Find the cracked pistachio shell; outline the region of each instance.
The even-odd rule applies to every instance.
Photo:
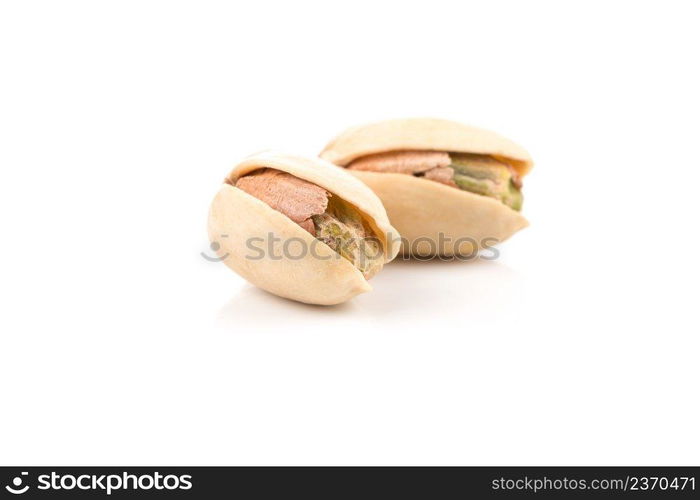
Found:
[[[255,197],[228,183],[224,183],[212,202],[209,213],[208,230],[210,241],[219,243],[217,254],[227,266],[251,283],[275,295],[310,304],[331,305],[344,302],[358,294],[369,291],[371,287],[360,271],[324,243],[318,240],[286,216]],[[347,172],[319,158],[315,159],[273,152],[263,152],[246,158],[232,169],[226,180],[234,183],[241,176],[261,168],[270,168],[280,170],[320,186],[354,206],[374,230],[383,247],[386,262],[392,260],[400,248],[395,242],[399,235],[390,224],[381,202],[369,188]]]
[[[485,246],[492,246],[507,239],[520,229],[527,227],[528,222],[521,214],[495,199],[455,188],[430,180],[399,173],[384,173],[350,170],[350,172],[370,187],[381,199],[392,223],[405,240],[401,250],[404,254],[412,253],[423,256],[440,255],[468,255]],[[339,166],[345,167],[357,158],[378,153],[403,150],[426,150],[469,153],[488,155],[511,164],[521,177],[529,172],[533,164],[530,154],[517,144],[493,132],[446,120],[422,118],[383,121],[348,129],[329,143],[321,153],[321,157]]]

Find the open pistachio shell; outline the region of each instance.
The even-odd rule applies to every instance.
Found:
[[[381,199],[392,223],[403,236],[402,252],[425,256],[434,255],[464,255],[505,240],[529,224],[520,213],[495,199],[407,174],[348,170],[370,187]],[[400,151],[440,151],[452,153],[469,153],[487,155],[509,164],[522,177],[529,172],[533,164],[530,154],[517,144],[493,132],[441,119],[416,118],[378,122],[349,129],[330,142],[321,153],[321,157],[339,166],[346,167],[354,160],[373,154]]]
[[[390,224],[381,202],[369,188],[345,171],[325,161],[266,151],[246,158],[233,169],[215,197],[210,208],[208,227],[210,240],[218,244],[217,253],[225,264],[251,283],[276,295],[306,303],[328,305],[341,303],[360,293],[370,291],[371,287],[360,271],[347,260],[287,217],[264,202],[232,185],[240,177],[257,169],[270,168],[283,171],[317,185],[354,206],[370,226],[382,245],[385,261],[392,261],[399,249],[397,232]]]

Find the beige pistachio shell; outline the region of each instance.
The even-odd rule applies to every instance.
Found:
[[[290,299],[312,304],[331,305],[344,302],[358,294],[369,291],[371,287],[360,271],[324,243],[318,240],[287,217],[260,200],[229,184],[223,184],[212,202],[209,214],[208,229],[210,240],[219,244],[218,255],[226,265],[253,284],[269,292]],[[309,159],[277,153],[261,153],[247,158],[235,167],[227,179],[233,180],[253,170],[266,167],[284,171],[323,187],[333,194],[356,206],[387,245],[385,249],[386,261],[392,260],[400,246],[390,241],[396,231],[389,223],[386,213],[381,203],[368,187],[345,171],[319,159]]]
[[[516,170],[522,176],[528,173],[533,163],[529,153],[516,143],[494,132],[443,119],[420,118],[381,121],[348,129],[329,143],[324,149],[320,156],[336,165],[345,166],[355,159],[367,155],[389,151],[406,150],[429,150],[470,153],[490,155],[508,161]]]
[[[403,237],[402,253],[424,255],[440,255],[471,254],[476,246],[481,248],[501,242],[529,224],[521,214],[495,199],[455,188],[430,180],[403,174],[349,170],[370,187],[381,199],[392,223]],[[367,155],[400,150],[427,150],[470,153],[489,155],[510,163],[521,176],[528,173],[533,163],[529,153],[517,144],[493,132],[442,119],[416,118],[378,122],[349,129],[328,144],[320,156],[340,166],[346,166],[354,160]]]
[[[424,256],[443,255],[470,255],[478,249],[496,245],[529,224],[524,217],[497,200],[458,189],[439,183],[403,174],[359,171],[349,171],[370,187],[382,200],[392,223],[400,230],[404,242],[402,253]]]

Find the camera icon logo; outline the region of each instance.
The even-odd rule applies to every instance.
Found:
[[[9,485],[5,486],[7,491],[13,494],[19,495],[25,493],[29,488],[28,484],[21,488],[23,481],[23,476],[27,476],[29,472],[21,472],[21,475],[13,478],[12,482],[12,486]]]

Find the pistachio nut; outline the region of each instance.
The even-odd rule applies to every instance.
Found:
[[[482,248],[505,240],[529,223],[519,212],[522,206],[522,178],[531,169],[533,162],[528,152],[518,145],[496,133],[446,120],[419,118],[384,121],[349,129],[328,144],[319,156],[345,168],[368,185],[381,199],[392,223],[403,236],[402,253],[425,256],[472,254]]]
[[[396,255],[399,249],[397,231],[390,225],[386,212],[377,196],[364,184],[345,171],[319,158],[313,159],[272,152],[265,152],[248,157],[232,169],[211,204],[208,223],[209,236],[220,259],[229,267],[251,283],[273,294],[306,303],[328,305],[341,303],[360,293],[371,290],[368,280]]]

